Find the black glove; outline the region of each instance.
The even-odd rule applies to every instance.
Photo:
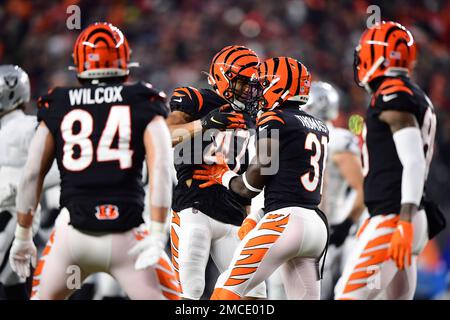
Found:
[[[331,245],[332,244],[336,246],[336,247],[340,247],[345,241],[353,224],[353,221],[349,218],[347,218],[347,219],[340,223],[341,224],[331,225],[330,228],[330,239],[329,244]]]
[[[205,130],[210,129],[226,130],[227,129],[248,129],[247,122],[248,120],[244,114],[233,111],[231,112],[221,111],[221,107],[213,110],[201,119],[202,128]]]

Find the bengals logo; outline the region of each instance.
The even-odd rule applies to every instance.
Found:
[[[95,215],[98,220],[114,220],[118,218],[119,216],[119,210],[117,206],[109,204],[104,205],[96,206],[96,213]]]

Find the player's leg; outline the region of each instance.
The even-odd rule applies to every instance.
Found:
[[[129,249],[133,247],[137,241],[142,240],[145,235],[139,232],[137,228],[123,233],[112,234],[112,246],[110,267],[109,272],[119,283],[130,299],[139,300],[163,300],[165,299],[178,300],[180,291],[177,280],[169,259],[164,251],[159,262],[156,266],[140,270],[134,269],[135,261],[128,253]]]
[[[394,261],[386,259],[392,235],[396,227],[400,216],[393,214],[389,215],[381,215],[370,218],[363,226],[364,230],[359,234],[357,243],[352,254],[349,258],[342,275],[337,284],[335,290],[335,299],[342,300],[359,300],[376,299],[392,280],[397,270]]]
[[[32,288],[31,299],[36,300],[59,300],[67,298],[73,291],[79,287],[87,275],[79,265],[74,260],[71,253],[72,249],[70,246],[70,239],[73,228],[69,226],[69,214],[67,210],[63,208],[55,224],[54,230],[51,234],[46,246],[42,253],[41,257],[34,272]]]
[[[412,259],[413,266],[408,270],[397,277],[398,270],[393,260],[387,260],[387,253],[392,235],[396,228],[400,216],[392,214],[390,215],[383,215],[370,218],[362,233],[360,233],[357,245],[344,270],[343,274],[336,287],[335,294],[335,299],[381,299],[388,298],[388,291],[391,296],[395,293],[401,296],[411,296],[411,292],[415,291],[415,267],[416,259]],[[420,211],[413,218],[414,230],[413,251],[413,255],[419,254],[423,249],[427,240],[427,227],[426,218],[424,212]],[[399,286],[398,282],[403,282],[402,288],[394,289],[390,286]],[[395,279],[395,283],[390,283]],[[408,281],[407,285],[404,281]]]
[[[415,293],[417,282],[417,263],[418,257],[425,247],[428,240],[428,228],[426,215],[424,209],[415,214],[412,220],[414,228],[413,249],[413,253],[410,266],[406,267],[403,271],[398,271],[386,289],[385,298],[391,300],[412,300]]]
[[[337,247],[334,245],[329,245],[325,261],[324,268],[323,278],[321,282],[321,300],[327,300],[332,299],[334,293],[334,289],[335,283],[340,274],[339,271],[340,262],[343,249],[343,247]]]
[[[268,299],[271,300],[287,300],[286,292],[284,286],[282,279],[281,271],[281,267],[276,270],[272,274],[267,280],[266,282],[268,294]]]
[[[239,227],[232,225],[223,223],[210,218],[209,217],[212,235],[211,256],[221,275],[229,266],[235,252],[240,243],[240,240],[238,236]],[[251,299],[264,299],[267,297],[265,281],[263,281],[253,289],[246,294],[246,298]]]
[[[317,258],[312,258],[298,257],[290,260],[283,264],[280,269],[283,282],[286,294],[288,300],[320,300],[320,289],[319,269],[317,261]]]
[[[183,299],[199,300],[203,293],[205,286],[205,271],[210,252],[211,240],[212,235],[208,216],[197,210],[191,208],[180,211],[178,214],[174,213],[171,224],[171,237],[173,262],[174,268],[178,270]]]
[[[254,229],[243,239],[237,250],[229,267],[219,279],[211,299],[238,299],[244,296],[257,285],[266,279],[279,267],[284,263],[299,256],[319,258],[325,248],[327,236],[327,230],[325,224],[317,215],[315,211],[296,207],[290,207],[267,213]],[[316,274],[315,284],[310,284],[307,278],[307,286],[319,286],[318,274]]]

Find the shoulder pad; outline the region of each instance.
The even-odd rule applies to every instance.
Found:
[[[37,103],[38,108],[44,108],[49,109],[50,105],[51,102],[54,101],[55,95],[59,88],[58,87],[54,87],[54,88],[49,89],[47,93],[43,95],[38,98]]]
[[[159,90],[153,87],[151,83],[145,82],[139,82],[139,84],[142,89],[142,94],[148,97],[153,101],[154,100],[160,100],[164,102],[167,100],[167,95],[161,90]]]
[[[393,78],[384,80],[373,96],[371,103],[371,107],[379,108],[382,110],[389,110],[410,111],[409,109],[416,104],[415,100],[415,96],[413,91],[411,87],[400,78]]]
[[[177,87],[174,91],[170,100],[170,106],[173,111],[177,110],[185,112],[189,114],[194,114],[192,113],[199,112],[203,108],[204,102],[204,98],[201,92],[197,89],[193,87]]]
[[[280,110],[273,110],[271,111],[267,111],[260,115],[257,119],[256,126],[259,127],[265,124],[271,122],[269,123],[277,124],[278,126],[286,124],[282,116],[282,111]]]

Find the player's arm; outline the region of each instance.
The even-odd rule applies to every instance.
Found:
[[[144,134],[144,144],[146,152],[147,166],[148,166],[151,212],[151,220],[157,224],[162,224],[161,227],[164,225],[167,213],[171,205],[172,193],[172,175],[173,161],[170,140],[170,134],[162,116],[156,116],[148,125]]]
[[[277,161],[274,150],[278,150],[278,141],[271,138],[258,139],[255,160],[249,166],[246,172],[241,175],[231,179],[229,186],[229,189],[243,197],[248,198],[252,198],[258,195],[264,189],[268,175],[264,173],[264,169],[270,168],[274,161]]]
[[[155,116],[151,122],[147,125],[143,139],[146,155],[149,178],[150,209],[151,223],[149,227],[149,236],[139,242],[130,249],[129,254],[136,258],[135,267],[137,270],[144,269],[157,263],[163,251],[167,238],[165,230],[165,223],[168,211],[171,205],[172,197],[172,175],[173,163],[170,133],[163,116]]]
[[[205,170],[194,170],[193,179],[209,181],[200,185],[200,188],[204,188],[214,184],[221,184],[228,189],[241,196],[247,198],[252,198],[259,194],[265,186],[268,174],[263,171],[269,168],[273,168],[274,163],[278,161],[277,157],[278,141],[272,138],[259,139],[255,158],[251,162],[246,172],[240,175],[229,169],[222,154],[217,154],[217,164],[210,166],[205,166]]]
[[[424,187],[424,181],[426,165],[421,134],[418,124],[414,116],[410,113],[401,111],[388,110],[383,112],[379,115],[380,120],[388,124],[391,130],[399,159],[403,167],[402,176],[401,205],[400,216],[400,220],[411,221],[412,215],[416,212],[421,201]]]
[[[185,112],[176,110],[171,113],[168,117],[166,121],[169,129],[172,143],[172,146],[175,146],[181,142],[185,139],[189,139],[202,131],[201,119],[193,121],[192,116]]]
[[[355,190],[356,196],[351,210],[348,217],[353,223],[357,221],[363,212],[365,207],[364,203],[363,184],[363,177],[361,163],[360,158],[356,154],[346,151],[348,152],[341,152],[334,154],[332,160],[338,168],[341,174],[350,187]]]
[[[401,200],[400,219],[397,228],[392,237],[389,249],[388,254],[396,263],[397,267],[402,270],[405,265],[411,265],[413,233],[412,217],[417,211],[422,198],[423,193],[426,167],[426,163],[422,144],[421,132],[415,117],[410,113],[401,111],[389,110],[381,112],[379,119],[388,124],[391,130],[399,159],[403,167],[401,189]]]
[[[23,175],[20,182],[16,201],[18,213],[17,218],[17,224],[15,232],[15,238],[10,251],[10,263],[13,270],[20,276],[24,278],[30,276],[30,259],[32,265],[36,267],[37,253],[36,248],[32,239],[33,234],[32,229],[33,217],[39,201],[45,176],[50,168],[54,159],[55,149],[55,143],[52,135],[44,122],[41,122],[30,144],[27,161],[25,166]]]
[[[27,160],[19,186],[17,198],[18,221],[18,225],[23,228],[30,228],[30,233],[34,213],[38,205],[43,187],[44,179],[53,162],[55,153],[55,142],[53,136],[43,121],[41,122],[30,144]]]
[[[348,151],[334,153],[332,159],[339,171],[350,187],[354,189],[356,193],[356,196],[351,210],[348,216],[345,220],[338,224],[329,226],[331,227],[330,244],[333,244],[338,247],[344,243],[353,224],[356,223],[363,212],[365,207],[364,203],[363,186],[363,178],[362,169],[359,157],[355,153]]]

